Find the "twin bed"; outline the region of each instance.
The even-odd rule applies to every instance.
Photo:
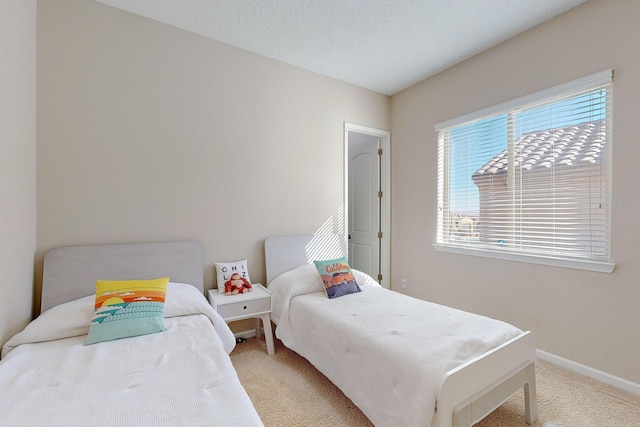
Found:
[[[228,355],[235,346],[235,338],[223,319],[211,308],[203,294],[203,257],[200,245],[193,242],[160,243],[64,247],[52,250],[45,255],[43,275],[42,314],[3,346],[0,364],[0,424],[8,426],[212,426],[261,426],[262,422],[240,382]],[[125,280],[170,277],[164,307],[165,332],[84,345],[94,311],[96,279]]]
[[[529,425],[537,420],[535,377],[535,344],[532,334],[500,321],[416,299],[382,288],[372,278],[358,271],[353,272],[362,291],[332,299],[327,299],[322,281],[312,261],[340,258],[346,254],[345,238],[335,235],[270,237],[265,242],[265,252],[268,287],[272,294],[273,304],[272,320],[276,325],[276,336],[289,348],[306,358],[348,396],[376,426],[469,426],[483,418],[509,398],[517,389],[524,388],[525,402],[525,420]]]
[[[203,261],[201,245],[192,242],[62,247],[47,252],[44,260],[41,315],[3,346],[0,364],[0,415],[3,425],[102,426],[108,425],[165,426],[261,426],[262,422],[240,382],[228,355],[235,347],[235,336],[203,296]],[[306,358],[343,391],[376,426],[470,426],[487,415],[520,388],[524,388],[527,424],[536,422],[535,344],[531,334],[499,321],[426,302],[384,289],[365,274],[353,271],[362,291],[328,300],[321,279],[312,263],[316,260],[338,258],[347,253],[344,237],[333,235],[271,237],[265,241],[267,281],[273,300],[272,321],[277,325],[276,336],[288,347]],[[94,311],[96,279],[126,280],[170,277],[164,308],[165,332],[84,345]]]

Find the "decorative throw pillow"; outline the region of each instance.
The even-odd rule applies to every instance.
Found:
[[[327,296],[331,299],[353,293],[360,292],[361,290],[357,283],[346,258],[342,258],[320,261],[313,261],[322,279]]]
[[[250,291],[252,288],[247,265],[247,259],[233,262],[223,262],[215,263],[217,275],[217,284],[219,292],[222,293],[240,293]]]
[[[160,332],[165,330],[163,319],[165,298],[169,277],[150,280],[133,280],[117,281],[97,280],[96,285],[95,312],[89,330],[85,345],[106,341]]]

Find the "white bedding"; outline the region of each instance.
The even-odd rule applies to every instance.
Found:
[[[165,307],[165,332],[83,346],[92,316],[94,296],[87,297],[52,308],[37,318],[4,345],[0,365],[0,417],[2,425],[13,426],[41,425],[56,426],[244,426],[263,425],[239,380],[228,355],[235,345],[235,339],[228,327],[197,289],[189,285],[169,284]]]
[[[361,292],[330,300],[326,297],[321,280],[313,265],[305,265],[283,274],[272,281],[269,286],[273,301],[272,321],[277,324],[276,335],[288,347],[305,357],[345,393],[376,426],[425,426],[431,423],[438,394],[446,373],[477,355],[481,354],[522,333],[518,328],[500,321],[416,299],[382,288],[369,277],[354,270]]]

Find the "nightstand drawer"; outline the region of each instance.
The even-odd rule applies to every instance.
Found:
[[[225,319],[233,318],[261,312],[271,312],[271,302],[270,297],[246,301],[241,301],[217,306],[218,313]]]

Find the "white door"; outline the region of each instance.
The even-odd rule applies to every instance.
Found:
[[[365,272],[378,281],[381,273],[380,264],[381,200],[378,194],[381,190],[380,173],[380,139],[376,136],[353,132],[348,132],[348,173],[349,177],[348,182],[349,201],[348,205],[349,263],[353,268]]]

